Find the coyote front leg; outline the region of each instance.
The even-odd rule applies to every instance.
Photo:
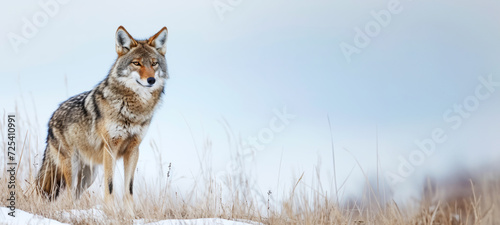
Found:
[[[109,205],[114,202],[113,187],[113,177],[116,158],[116,155],[114,154],[113,147],[112,143],[105,143],[102,149],[103,156],[104,178],[104,182],[105,202],[108,206]]]
[[[124,185],[125,189],[124,194],[124,201],[129,212],[129,213],[133,215],[134,206],[133,201],[133,182],[135,170],[137,163],[139,155],[139,151],[138,147],[141,141],[137,136],[134,136],[131,141],[128,145],[125,150],[124,159]]]

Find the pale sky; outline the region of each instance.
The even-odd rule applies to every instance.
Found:
[[[483,165],[500,160],[500,119],[500,86],[485,87],[481,79],[500,82],[500,29],[500,3],[496,1],[407,0],[395,1],[283,1],[242,1],[232,7],[227,0],[169,1],[114,1],[92,4],[87,1],[71,0],[48,8],[36,1],[8,2],[0,10],[1,30],[0,60],[2,64],[0,91],[0,104],[6,112],[14,111],[15,103],[30,110],[36,107],[39,146],[44,146],[47,122],[59,103],[71,96],[91,89],[106,76],[115,59],[114,36],[117,27],[123,25],[135,39],[148,38],[164,26],[168,27],[167,58],[170,74],[162,107],[157,112],[147,136],[142,145],[138,168],[154,179],[155,159],[150,140],[160,143],[163,164],[173,163],[174,186],[181,188],[193,181],[200,172],[198,158],[207,139],[212,143],[210,158],[214,174],[224,170],[235,152],[229,145],[223,121],[227,121],[235,135],[244,140],[270,128],[269,124],[276,116],[273,110],[284,111],[295,116],[258,152],[249,161],[249,168],[256,177],[258,189],[263,195],[269,190],[288,188],[303,171],[309,183],[319,159],[324,185],[329,189],[333,183],[331,134],[335,145],[338,183],[348,178],[344,191],[349,194],[359,192],[364,178],[356,159],[368,175],[375,176],[377,132],[382,176],[388,172],[397,173],[401,157],[407,159],[420,148],[414,142],[432,138],[435,129],[440,128],[446,139],[402,182],[392,187],[407,196],[414,192],[425,174],[448,176],[459,168]],[[347,60],[341,48],[342,43],[355,47],[359,38],[358,28],[366,35],[363,46]],[[466,114],[456,113],[456,104],[472,104]],[[27,36],[22,33],[28,23],[35,23],[36,31]],[[13,45],[9,37],[22,36],[25,42]],[[227,11],[217,11],[213,2],[226,7]],[[479,99],[475,90],[479,88],[486,97]],[[463,121],[457,129],[451,128],[458,120]],[[394,6],[397,12],[384,17]],[[330,134],[327,115],[331,119],[332,129]]]

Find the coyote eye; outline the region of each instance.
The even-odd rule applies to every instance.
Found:
[[[136,66],[140,66],[140,63],[138,62],[131,62],[132,64]]]
[[[154,66],[158,65],[158,62],[154,62],[153,61],[152,66]]]

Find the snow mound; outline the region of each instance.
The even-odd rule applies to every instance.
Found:
[[[55,220],[48,219],[41,216],[32,214],[19,209],[15,209],[15,217],[9,216],[10,209],[9,209],[5,207],[0,207],[1,214],[0,215],[0,224],[19,225],[36,225],[40,224],[49,225],[62,225],[66,223],[61,223]]]
[[[0,207],[1,214],[0,217],[0,224],[19,225],[62,225],[66,224],[58,221],[42,217],[42,216],[29,213],[19,209],[16,209],[14,217],[9,216],[10,209],[4,207]],[[252,221],[234,221],[217,218],[205,218],[201,219],[189,219],[181,220],[173,219],[165,220],[149,223],[146,224],[150,225],[208,225],[206,224],[215,225],[260,225],[262,224]],[[105,214],[98,207],[93,209],[85,210],[71,210],[68,212],[62,212],[62,217],[68,220],[74,217],[105,220]],[[134,220],[134,225],[145,224],[143,218],[138,220]]]
[[[177,220],[171,219],[173,220],[164,220],[151,223],[148,223],[148,225],[209,225],[246,225],[261,224],[259,223],[250,223],[235,221],[228,220],[217,218],[204,218],[202,219],[195,219]],[[133,223],[136,224],[142,224],[138,221],[135,221],[140,223]]]

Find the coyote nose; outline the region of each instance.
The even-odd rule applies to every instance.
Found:
[[[148,85],[149,84],[151,85],[155,83],[155,78],[154,77],[151,77],[147,78]]]

